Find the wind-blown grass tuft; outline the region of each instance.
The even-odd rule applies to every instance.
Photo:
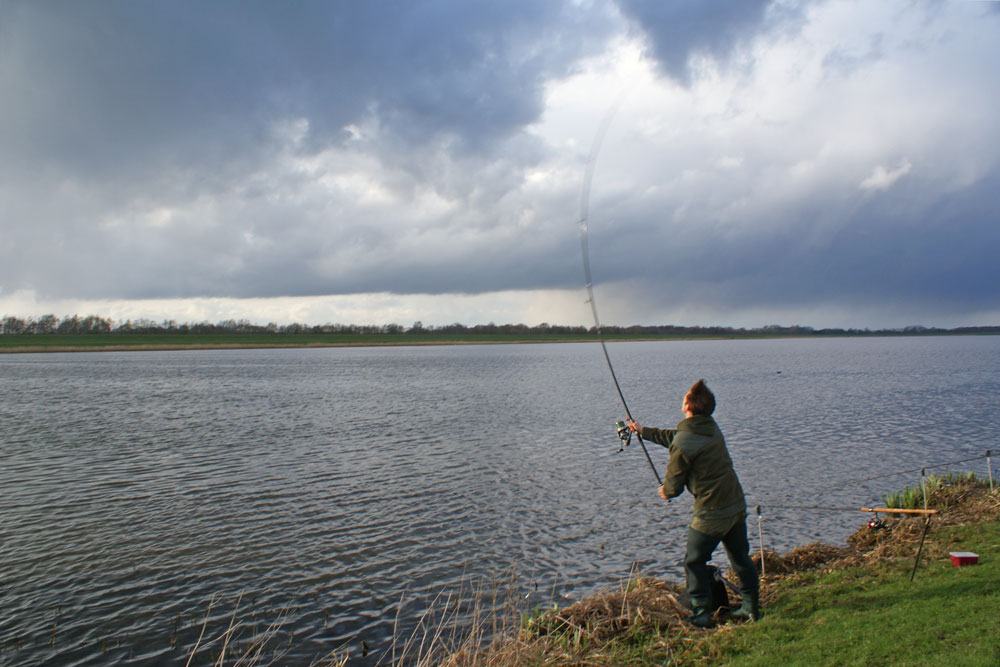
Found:
[[[975,472],[961,473],[955,473],[949,472],[944,475],[928,475],[924,480],[928,497],[928,505],[931,506],[932,498],[929,496],[939,495],[938,500],[944,500],[947,496],[952,494],[942,493],[952,487],[958,491],[980,482]],[[918,509],[924,506],[924,489],[919,486],[908,486],[901,491],[884,494],[883,499],[887,508],[894,509]],[[937,509],[944,509],[944,507],[931,507]]]

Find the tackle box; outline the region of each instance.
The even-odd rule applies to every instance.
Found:
[[[950,552],[949,554],[953,565],[958,566],[973,565],[978,563],[979,556],[977,554],[970,552]]]

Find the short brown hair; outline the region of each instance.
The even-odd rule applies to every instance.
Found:
[[[692,385],[685,396],[690,412],[697,415],[711,415],[714,411],[716,404],[715,396],[709,389],[705,383],[704,379],[700,379]]]

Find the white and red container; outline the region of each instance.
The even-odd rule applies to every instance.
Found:
[[[949,554],[953,565],[957,567],[977,564],[979,556],[975,553],[969,552],[950,552]]]

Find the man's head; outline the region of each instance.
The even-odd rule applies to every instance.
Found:
[[[711,415],[714,411],[716,403],[714,395],[709,389],[702,378],[692,385],[692,386],[685,395],[683,403],[683,409],[685,413],[689,412],[693,415]]]

